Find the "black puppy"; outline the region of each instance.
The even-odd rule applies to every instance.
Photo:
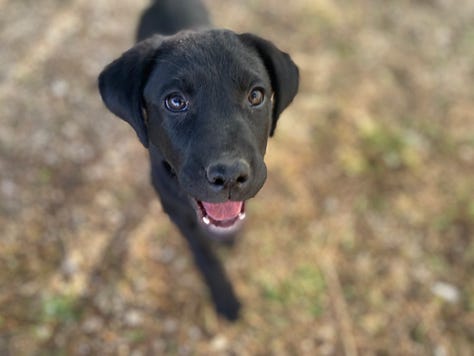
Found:
[[[252,34],[237,34],[228,30],[212,29],[205,9],[199,0],[157,0],[143,13],[138,31],[138,43],[105,68],[99,78],[100,93],[108,109],[133,127],[143,145],[149,149],[151,165],[152,183],[161,200],[164,209],[185,237],[193,253],[195,260],[210,290],[217,311],[231,321],[237,318],[240,304],[222,266],[212,251],[209,238],[224,239],[235,232],[245,217],[245,201],[258,193],[266,178],[266,167],[263,160],[268,138],[274,132],[279,115],[292,101],[298,90],[298,69],[287,54],[276,48],[272,43]]]

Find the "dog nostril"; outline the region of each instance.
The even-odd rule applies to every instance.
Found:
[[[248,176],[246,175],[242,175],[238,177],[236,181],[236,182],[240,184],[244,184],[248,179]]]
[[[215,187],[221,188],[225,186],[227,183],[228,179],[227,179],[225,174],[225,170],[222,166],[218,165],[214,166],[210,166],[206,172],[206,176],[209,183]]]
[[[225,180],[221,177],[216,177],[212,180],[212,184],[216,185],[217,186],[223,186],[225,184]]]

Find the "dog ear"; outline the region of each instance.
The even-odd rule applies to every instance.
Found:
[[[250,33],[246,33],[239,35],[242,42],[247,45],[256,49],[264,64],[269,74],[274,94],[273,121],[270,133],[270,136],[273,136],[279,116],[286,107],[290,104],[297,93],[299,81],[299,72],[297,67],[288,54],[279,50],[273,43]]]
[[[98,80],[100,93],[103,101],[109,110],[120,118],[128,122],[134,129],[142,144],[148,148],[148,136],[143,111],[143,105],[142,92],[153,66],[158,48],[159,48],[164,37],[158,36],[154,36],[144,41],[140,42],[124,53],[117,59],[108,65],[101,73]]]

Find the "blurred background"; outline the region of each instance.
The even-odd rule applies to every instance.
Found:
[[[248,205],[249,214],[244,234],[233,250],[218,249],[245,307],[241,320],[233,325],[217,318],[182,238],[163,213],[149,183],[147,155],[130,127],[103,108],[95,83],[100,69],[132,45],[136,23],[148,0],[0,0],[0,355],[192,355],[205,354],[252,355],[473,355],[474,335],[474,2],[469,0],[332,1],[328,0],[206,0],[216,26],[257,33],[291,54],[301,71],[301,89],[292,106],[283,113],[275,137],[270,140],[267,157],[269,177],[264,188]]]

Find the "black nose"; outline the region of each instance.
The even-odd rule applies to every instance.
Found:
[[[244,159],[236,159],[234,160],[228,160],[216,162],[208,166],[206,170],[206,178],[213,188],[221,190],[222,189],[231,189],[237,187],[243,187],[248,182],[250,174],[250,166]]]

